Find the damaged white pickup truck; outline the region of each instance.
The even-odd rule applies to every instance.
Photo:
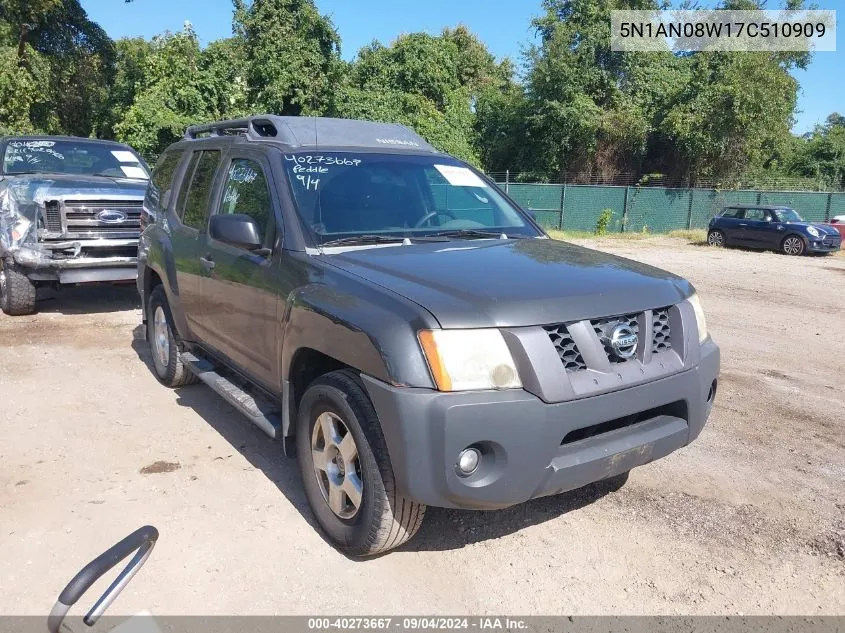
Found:
[[[128,146],[108,141],[55,136],[0,137],[0,304],[0,309],[8,315],[21,315],[35,312],[36,287],[101,282],[132,282],[137,275],[137,246],[142,223],[142,205],[149,178],[148,168],[138,154]]]

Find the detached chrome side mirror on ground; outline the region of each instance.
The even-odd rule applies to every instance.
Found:
[[[134,556],[105,592],[82,619],[87,626],[93,626],[141,568],[150,555],[159,535],[158,530],[152,526],[144,526],[123,539],[86,565],[68,584],[61,593],[47,620],[47,627],[50,633],[59,633],[64,619],[70,609],[94,583],[115,566],[134,552]]]

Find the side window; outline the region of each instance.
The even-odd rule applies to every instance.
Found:
[[[764,220],[767,214],[767,211],[762,209],[746,209],[745,214],[745,219],[759,221]]]
[[[729,208],[724,210],[721,216],[725,218],[736,218],[740,217],[740,209],[733,208]]]
[[[273,212],[272,201],[267,181],[263,170],[260,164],[253,160],[247,159],[233,159],[227,172],[224,192],[218,214],[244,214],[253,218],[258,225],[262,235],[266,236]]]
[[[197,163],[202,153],[201,151],[195,151],[192,154],[184,175],[182,179],[180,190],[178,194],[176,205],[176,215],[182,220],[187,195],[192,182]]]
[[[180,151],[166,152],[158,161],[152,174],[151,180],[152,186],[150,188],[153,199],[152,201],[156,208],[160,209],[164,209],[168,207],[170,201],[172,185],[175,173],[184,152]]]
[[[216,150],[204,150],[198,158],[184,202],[184,210],[182,216],[182,221],[184,225],[200,230],[204,229],[206,224],[206,215],[213,186],[213,178],[220,159],[220,152]]]

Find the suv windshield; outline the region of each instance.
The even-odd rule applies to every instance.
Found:
[[[802,222],[803,220],[799,214],[793,209],[778,209],[776,212],[781,222]]]
[[[7,142],[3,158],[3,173],[9,175],[36,173],[46,173],[76,175],[89,175],[148,180],[150,175],[140,157],[130,148],[112,144],[91,142],[92,141],[14,139]]]
[[[317,244],[340,241],[351,244],[359,237],[361,243],[376,243],[394,238],[434,236],[474,238],[497,237],[503,233],[511,237],[535,237],[541,235],[519,211],[475,172],[454,159],[444,156],[429,156],[356,152],[303,152],[284,155],[283,163],[293,192],[299,216]]]

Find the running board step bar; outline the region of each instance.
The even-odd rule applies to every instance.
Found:
[[[282,438],[282,423],[281,414],[277,406],[265,399],[250,393],[216,371],[214,366],[208,360],[199,357],[189,352],[182,352],[180,357],[185,366],[203,382],[210,387],[266,434],[274,439]]]

